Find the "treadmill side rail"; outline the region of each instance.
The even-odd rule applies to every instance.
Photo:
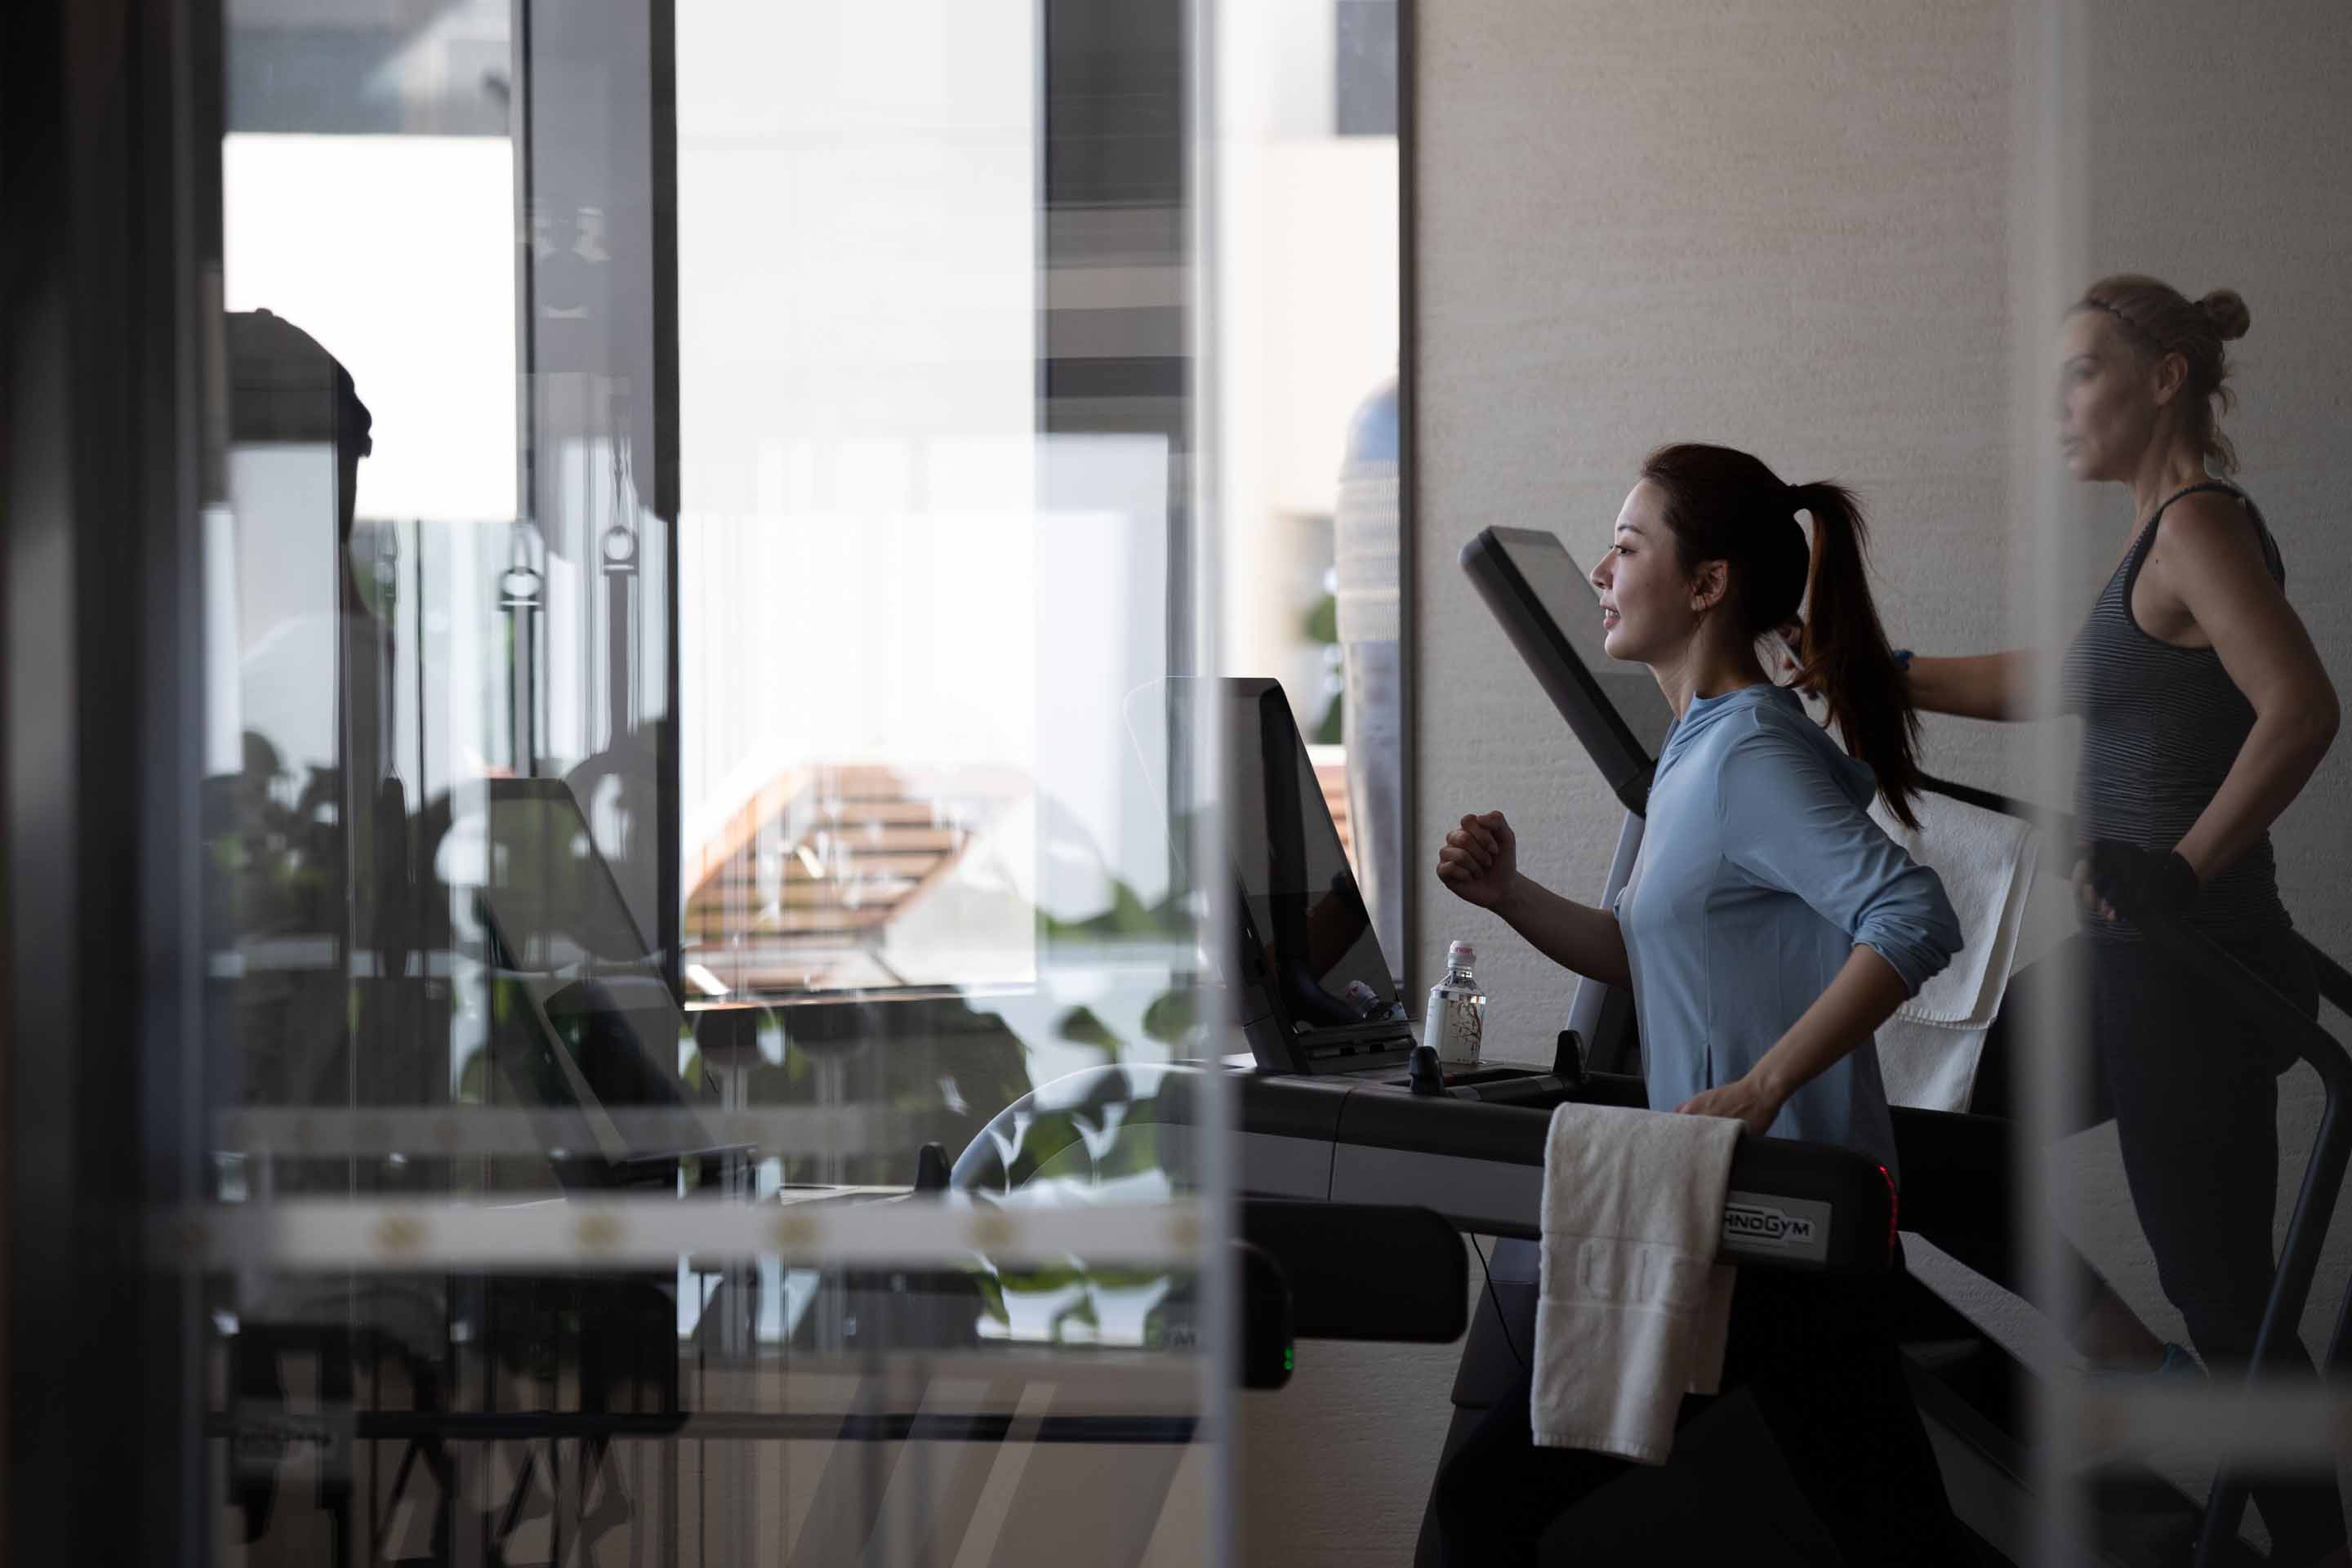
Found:
[[[1239,1085],[1245,1189],[1273,1195],[1307,1195],[1313,1189],[1314,1147],[1319,1143],[1329,1171],[1328,1196],[1335,1202],[1429,1206],[1465,1231],[1523,1239],[1539,1235],[1545,1145],[1551,1119],[1549,1110],[1411,1094],[1384,1085],[1250,1076]],[[1852,1273],[1882,1271],[1892,1262],[1896,1194],[1885,1171],[1856,1151],[1836,1146],[1743,1134],[1733,1155],[1721,1252],[1725,1261]],[[1323,1141],[1312,1135],[1337,1106]]]
[[[1333,1146],[1328,1140],[1255,1131],[1244,1129],[1237,1137],[1240,1169],[1239,1191],[1258,1197],[1328,1201],[1333,1197]]]

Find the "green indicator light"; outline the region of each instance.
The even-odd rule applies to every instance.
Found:
[[[1295,1370],[1295,1349],[1291,1347],[1286,1347],[1283,1359],[1284,1370],[1287,1372]]]

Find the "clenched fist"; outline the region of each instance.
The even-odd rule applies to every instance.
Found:
[[[1454,894],[1475,907],[1496,910],[1512,890],[1517,879],[1516,837],[1503,815],[1498,811],[1462,816],[1459,826],[1448,832],[1440,850],[1436,868],[1441,881]]]

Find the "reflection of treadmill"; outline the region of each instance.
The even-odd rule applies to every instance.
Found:
[[[669,1186],[686,1156],[738,1154],[696,1134],[690,1106],[703,1098],[689,1091],[677,1065],[685,1018],[636,927],[571,788],[558,778],[488,780],[486,874],[476,902],[490,941],[497,980],[517,1005],[493,1036],[493,1059],[507,1088],[537,1121],[559,1181],[570,1187]],[[624,1109],[673,1112],[648,1130],[608,1112]]]
[[[1650,780],[1671,714],[1647,670],[1610,659],[1601,645],[1595,593],[1557,537],[1537,531],[1493,527],[1465,546],[1460,560],[1472,583],[1627,811],[1600,901],[1605,906],[1622,887],[1641,842]],[[1956,1512],[1983,1542],[2015,1560],[2029,1556],[2036,1510],[2022,1433],[2029,1373],[1999,1344],[1914,1278],[1907,1281],[1905,1337],[1913,1385]],[[1986,1119],[1895,1106],[1893,1127],[1910,1177],[1902,1194],[1904,1227],[1937,1241],[1946,1216],[1981,1236],[1983,1214],[2009,1214],[2011,1173],[2007,1127]],[[2095,1541],[2082,1543],[2090,1560],[2126,1564],[2148,1560],[2151,1544],[2179,1542],[2195,1527],[2198,1507],[2160,1478],[2136,1467],[2118,1467],[2099,1500]],[[1638,1039],[1630,998],[1615,988],[1582,978],[1571,1005],[1570,1024],[1587,1042],[1591,1067],[1638,1070]],[[1455,1387],[1457,1434],[1470,1411],[1491,1402],[1503,1321],[1483,1310],[1472,1332]],[[1493,1262],[1497,1288],[1532,1321],[1533,1248],[1499,1241]],[[1929,789],[1993,809],[2020,809],[1983,792],[1930,781]]]
[[[330,1282],[320,1303],[245,1317],[230,1350],[230,1387],[251,1416],[281,1412],[288,1404],[281,1355],[316,1357],[320,1400],[348,1406],[353,1442],[404,1442],[388,1492],[366,1514],[385,1522],[429,1507],[436,1561],[448,1561],[466,1517],[458,1447],[489,1436],[577,1438],[577,1497],[603,1496],[596,1515],[628,1517],[630,1479],[606,1462],[614,1436],[647,1440],[670,1435],[685,1421],[675,1269],[626,1268],[544,1275],[506,1270],[436,1276],[431,1286],[446,1318],[439,1335],[404,1334],[370,1321],[393,1286],[356,1298]],[[474,901],[489,941],[491,1096],[528,1113],[557,1184],[569,1191],[675,1190],[685,1160],[697,1155],[705,1185],[742,1177],[748,1153],[704,1135],[677,1063],[683,1017],[633,921],[572,792],[560,779],[487,780],[486,872]],[[499,1409],[496,1378],[471,1382],[458,1358],[461,1343],[507,1371],[551,1367],[559,1408]],[[757,1270],[730,1266],[704,1303],[700,1324],[724,1331],[756,1319]],[[541,1458],[527,1447],[503,1505],[479,1517],[485,1542],[504,1539],[520,1521]],[[235,1481],[248,1541],[268,1534],[280,1484],[277,1468]],[[352,1364],[356,1356],[388,1359],[409,1379],[408,1404],[390,1408],[354,1382]],[[349,1472],[314,1483],[338,1543],[356,1530]],[[535,1199],[544,1178],[535,1167],[507,1197]],[[488,1198],[495,1202],[510,1162],[495,1159]]]

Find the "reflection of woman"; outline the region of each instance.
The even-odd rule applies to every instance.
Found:
[[[1496,911],[1555,962],[1633,992],[1642,1025],[1653,1107],[1737,1118],[1753,1131],[1846,1144],[1895,1172],[1891,1121],[1871,1042],[1874,1031],[1958,946],[1958,925],[1935,874],[1911,861],[1865,814],[1879,791],[1906,821],[1916,781],[1913,721],[1865,581],[1862,521],[1851,494],[1834,484],[1785,485],[1754,457],[1718,447],[1678,445],[1653,453],[1620,514],[1611,552],[1593,574],[1609,654],[1648,665],[1676,715],[1652,784],[1642,862],[1614,912],[1584,907],[1540,888],[1517,871],[1514,836],[1499,813],[1464,817],[1439,854],[1438,877],[1462,899]],[[1738,1284],[1725,1370],[1749,1386],[1810,1502],[1852,1563],[1966,1561],[1887,1327],[1889,1281],[1858,1287],[1752,1269]],[[1528,1408],[1516,1398],[1496,1407],[1441,1473],[1436,1507],[1449,1562],[1528,1559],[1549,1518],[1616,1473],[1622,1461],[1529,1446]],[[1824,697],[1853,755],[1841,750],[1758,662],[1758,637],[1792,619],[1810,584],[1812,614],[1803,637],[1803,681]],[[1796,516],[1815,521],[1811,551]]]
[[[2228,407],[2223,342],[2245,332],[2249,312],[2235,292],[2219,289],[2195,303],[2154,279],[2119,275],[2095,283],[2063,321],[2060,441],[2075,479],[2124,485],[2141,521],[2063,661],[2063,701],[2084,723],[2075,804],[2082,838],[2129,846],[2119,869],[2315,1016],[2316,984],[2280,900],[2268,827],[2308,781],[2337,728],[2337,699],[2302,623],[2284,595],[2284,570],[2276,543],[2250,497],[2210,475],[2234,468],[2233,448],[2216,426],[2215,404]],[[2271,1245],[2277,1159],[2275,1078],[2289,1064],[2206,980],[2168,962],[2101,900],[2087,893],[2084,950],[2101,1113],[2115,1115],[2126,1177],[2165,1289],[2208,1365],[2242,1367],[2252,1347],[2274,1267]],[[1922,709],[1998,721],[2032,716],[2038,655],[2023,651],[1909,662],[1910,697]],[[2345,1542],[2341,1506],[2332,1482],[2255,1490],[2284,1563],[2309,1562]],[[2075,1333],[2095,1358],[2126,1364],[2185,1365],[2179,1347],[2164,1347],[2101,1285]]]

